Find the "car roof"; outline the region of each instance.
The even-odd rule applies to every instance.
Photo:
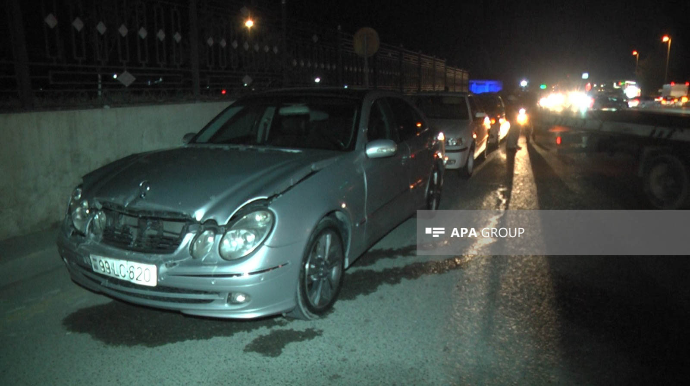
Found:
[[[417,93],[411,95],[411,97],[420,96],[466,96],[470,95],[466,92],[443,91],[442,91],[425,91]]]
[[[395,95],[401,96],[402,94],[391,91],[362,88],[352,87],[354,88],[330,87],[301,87],[299,88],[289,88],[270,90],[259,92],[255,94],[248,95],[244,98],[254,98],[291,95],[306,96],[340,97],[343,97],[357,99],[361,99],[370,94]]]

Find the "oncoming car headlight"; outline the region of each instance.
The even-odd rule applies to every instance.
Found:
[[[219,253],[222,258],[228,260],[238,259],[248,255],[264,242],[272,230],[274,219],[273,214],[267,210],[258,210],[245,215],[235,222],[225,234],[221,240],[219,248]]]

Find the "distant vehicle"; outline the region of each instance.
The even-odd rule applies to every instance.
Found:
[[[656,98],[649,96],[639,96],[628,100],[628,108],[636,108],[641,109],[657,107],[660,105],[660,98],[658,101]]]
[[[457,169],[463,178],[469,178],[473,172],[475,159],[486,153],[488,133],[490,122],[485,112],[481,111],[476,102],[474,97],[466,93],[444,92],[426,92],[415,95],[413,99],[418,108],[422,110],[428,119],[431,127],[438,131],[442,132],[445,139],[446,169]]]
[[[498,148],[499,142],[507,136],[511,125],[506,117],[506,109],[503,100],[499,95],[486,93],[477,96],[489,118],[491,127],[489,133],[488,146],[490,150]]]
[[[595,96],[594,96],[591,108],[591,110],[614,111],[628,109],[628,104],[626,98],[621,95],[605,93],[601,93]]]
[[[689,87],[687,84],[666,84],[662,86],[661,95],[663,97],[671,97],[680,99],[681,98],[688,95],[688,91]]]

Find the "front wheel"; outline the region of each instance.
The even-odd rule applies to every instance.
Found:
[[[443,183],[443,177],[439,167],[436,164],[433,168],[428,180],[426,195],[426,205],[424,209],[434,211],[438,209],[440,203],[442,187]]]
[[[690,183],[687,166],[683,161],[673,154],[660,154],[650,158],[645,164],[643,176],[644,191],[648,199],[652,206],[658,209],[679,209],[685,206],[688,202],[690,194]]]
[[[344,260],[344,250],[337,223],[332,218],[326,218],[319,223],[309,240],[301,264],[296,299],[297,304],[294,310],[290,312],[288,316],[305,320],[318,319],[329,311],[337,299],[343,282]]]

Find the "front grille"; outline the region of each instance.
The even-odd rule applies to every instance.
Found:
[[[186,233],[189,222],[183,219],[160,218],[145,214],[139,214],[116,209],[112,207],[104,207],[103,210],[106,215],[106,226],[103,232],[102,241],[106,244],[122,249],[146,253],[165,254],[173,253],[177,249]]]

